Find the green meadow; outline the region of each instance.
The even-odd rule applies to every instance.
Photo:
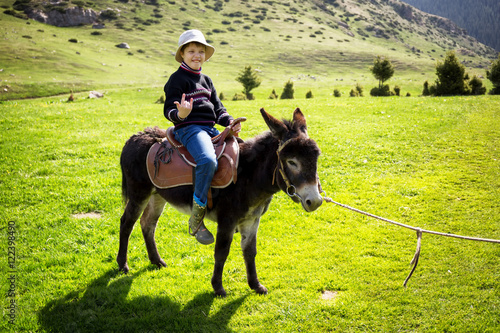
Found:
[[[167,268],[158,269],[150,264],[138,224],[132,234],[129,250],[130,274],[119,273],[115,259],[118,250],[119,222],[123,210],[119,156],[124,142],[133,134],[151,125],[168,126],[157,101],[161,89],[128,88],[107,90],[103,99],[87,99],[88,93],[75,94],[76,101],[67,103],[67,96],[0,102],[0,219],[2,317],[0,331],[25,332],[349,332],[500,332],[500,245],[424,234],[419,265],[405,289],[403,285],[416,247],[416,232],[366,217],[326,203],[316,211],[308,214],[283,193],[276,194],[268,212],[262,217],[258,239],[257,267],[260,279],[270,293],[261,297],[249,289],[237,233],[222,277],[229,297],[215,298],[210,283],[213,266],[213,246],[200,245],[187,233],[187,218],[168,206],[160,219],[155,238]],[[223,102],[234,116],[248,117],[241,136],[244,140],[267,130],[258,110],[262,107],[278,118],[290,118],[294,109],[299,106],[308,119],[309,134],[322,149],[318,171],[325,194],[337,201],[397,221],[430,230],[500,240],[500,97],[494,96],[429,98],[417,97],[362,98],[334,97],[325,92],[312,99],[270,100],[260,96],[255,101]],[[208,228],[215,231],[216,224],[208,221]]]

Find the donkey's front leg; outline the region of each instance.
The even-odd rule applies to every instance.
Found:
[[[251,222],[247,222],[239,226],[239,230],[241,234],[241,245],[245,262],[247,274],[247,280],[249,285],[251,289],[255,290],[259,294],[267,294],[268,290],[259,282],[257,275],[255,262],[255,258],[257,253],[256,246],[256,238],[260,220],[260,217]]]
[[[213,274],[211,282],[213,288],[216,295],[224,297],[226,296],[226,292],[223,287],[222,280],[223,270],[227,257],[229,253],[231,244],[233,239],[234,232],[234,228],[227,229],[223,228],[219,223],[216,238],[214,257],[215,261]]]

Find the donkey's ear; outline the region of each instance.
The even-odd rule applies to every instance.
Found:
[[[306,119],[304,115],[299,108],[296,108],[296,109],[293,114],[293,127],[298,131],[300,131],[307,135],[307,128]]]
[[[260,111],[267,125],[275,137],[280,140],[283,139],[288,130],[285,124],[281,121],[275,118],[269,114],[263,109],[265,108],[261,108]]]

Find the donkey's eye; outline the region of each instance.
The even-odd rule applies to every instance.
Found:
[[[294,167],[294,168],[298,167],[297,163],[292,160],[288,160],[287,162],[289,166]]]

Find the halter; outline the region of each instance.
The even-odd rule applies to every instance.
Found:
[[[273,174],[273,178],[272,185],[276,184],[275,183],[277,170],[280,173],[287,187],[285,192],[290,198],[297,197],[302,202],[302,198],[298,195],[296,191],[296,187],[292,184],[291,183],[287,176],[285,171],[284,166],[280,158],[280,153],[282,150],[292,139],[289,140],[285,142],[280,141],[278,148],[276,152],[277,153],[278,161],[275,169]]]

